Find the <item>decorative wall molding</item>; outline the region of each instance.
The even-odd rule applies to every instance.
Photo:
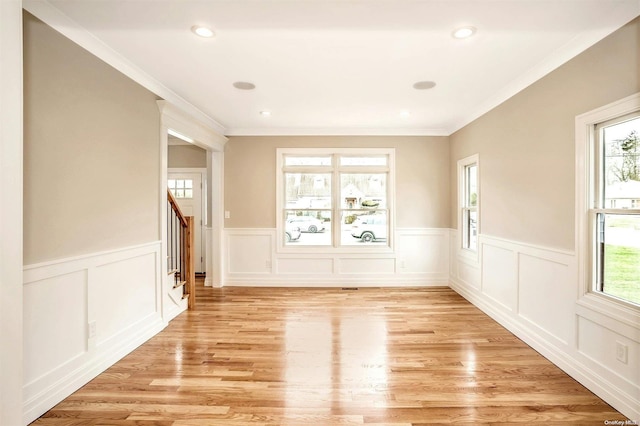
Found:
[[[228,138],[216,127],[201,118],[194,115],[193,111],[188,111],[184,109],[184,105],[179,106],[166,100],[158,100],[157,104],[162,116],[162,121],[167,127],[180,133],[194,140],[193,144],[198,146],[208,151],[223,151]]]
[[[24,394],[23,412],[26,423],[32,421],[164,328],[167,322],[162,317],[162,297],[160,260],[161,242],[156,242],[26,266],[23,270],[24,310]]]
[[[640,327],[616,319],[578,303],[576,256],[569,252],[480,235],[479,266],[458,255],[456,229],[396,229],[396,251],[392,253],[276,253],[276,229],[224,229],[225,266],[224,285],[249,286],[355,286],[415,286],[446,285],[449,279],[452,288],[577,380],[632,419],[640,418],[640,361]],[[160,287],[160,241],[132,247],[24,267],[25,319],[25,364],[24,409],[25,421],[31,421],[161,330],[170,318],[161,316],[164,291]],[[622,342],[630,348],[627,365],[615,360],[615,342]],[[135,313],[119,301],[134,299]],[[93,338],[89,334],[92,320],[97,322],[97,333]],[[46,319],[52,316],[57,318],[55,325]]]
[[[323,248],[316,253],[305,250],[295,254],[290,251],[285,253],[276,251],[277,240],[276,230],[272,228],[226,228],[224,232],[225,261],[224,270],[224,286],[292,286],[339,287],[347,285],[382,287],[401,286],[447,286],[449,278],[449,230],[441,228],[396,228],[395,239],[396,243],[394,252],[368,252],[356,249],[333,251]]]
[[[459,250],[456,244],[452,246],[451,257],[456,265],[451,265],[451,288],[457,292],[535,349],[552,362],[631,419],[640,419],[640,327],[590,309],[583,303],[579,303],[578,269],[575,252],[548,248],[480,234],[480,264],[478,268],[479,283],[464,278],[466,268],[472,268],[456,255]],[[624,343],[629,349],[629,360],[627,364],[617,361],[615,355],[616,342]],[[457,241],[457,230],[451,230],[451,241]]]

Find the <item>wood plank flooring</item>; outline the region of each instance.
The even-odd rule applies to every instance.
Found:
[[[605,420],[625,420],[623,416],[448,288],[357,289],[316,289],[204,288],[199,281],[197,309],[179,315],[166,329],[32,423],[38,425],[331,425],[408,426],[461,423],[473,425],[545,424],[603,425]]]

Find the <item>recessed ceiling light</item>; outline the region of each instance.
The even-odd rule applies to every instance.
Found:
[[[271,112],[267,110],[262,110],[264,111],[260,111],[260,115],[264,116],[266,117],[271,116]]]
[[[249,82],[239,81],[238,81],[233,83],[233,86],[238,89],[243,90],[252,90],[256,88],[255,84]]]
[[[201,37],[208,38],[214,37],[215,33],[210,29],[206,27],[196,25],[191,27],[191,31],[195,34]]]
[[[476,28],[472,26],[465,26],[467,27],[462,27],[457,29],[453,31],[452,36],[455,38],[460,39],[464,39],[470,37],[475,34],[476,30]]]
[[[411,112],[407,110],[404,110],[400,112],[400,116],[403,118],[409,118],[411,114]]]
[[[427,90],[432,88],[436,86],[436,83],[432,81],[420,81],[413,84],[413,88],[417,90]]]

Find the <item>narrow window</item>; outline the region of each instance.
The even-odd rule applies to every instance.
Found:
[[[478,248],[479,212],[478,213],[479,199],[479,175],[478,156],[475,155],[458,161],[459,176],[460,212],[460,229],[462,237],[461,242],[462,248],[470,251],[477,252]]]
[[[591,191],[593,197],[590,215],[592,224],[593,258],[594,271],[593,284],[595,291],[629,302],[640,304],[640,207],[637,202],[640,197],[640,113],[635,113],[601,123],[595,126],[593,174]]]

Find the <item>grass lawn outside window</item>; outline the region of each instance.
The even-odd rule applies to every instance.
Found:
[[[640,248],[608,244],[605,247],[604,263],[605,261],[605,274],[603,292],[605,293],[640,305]]]

